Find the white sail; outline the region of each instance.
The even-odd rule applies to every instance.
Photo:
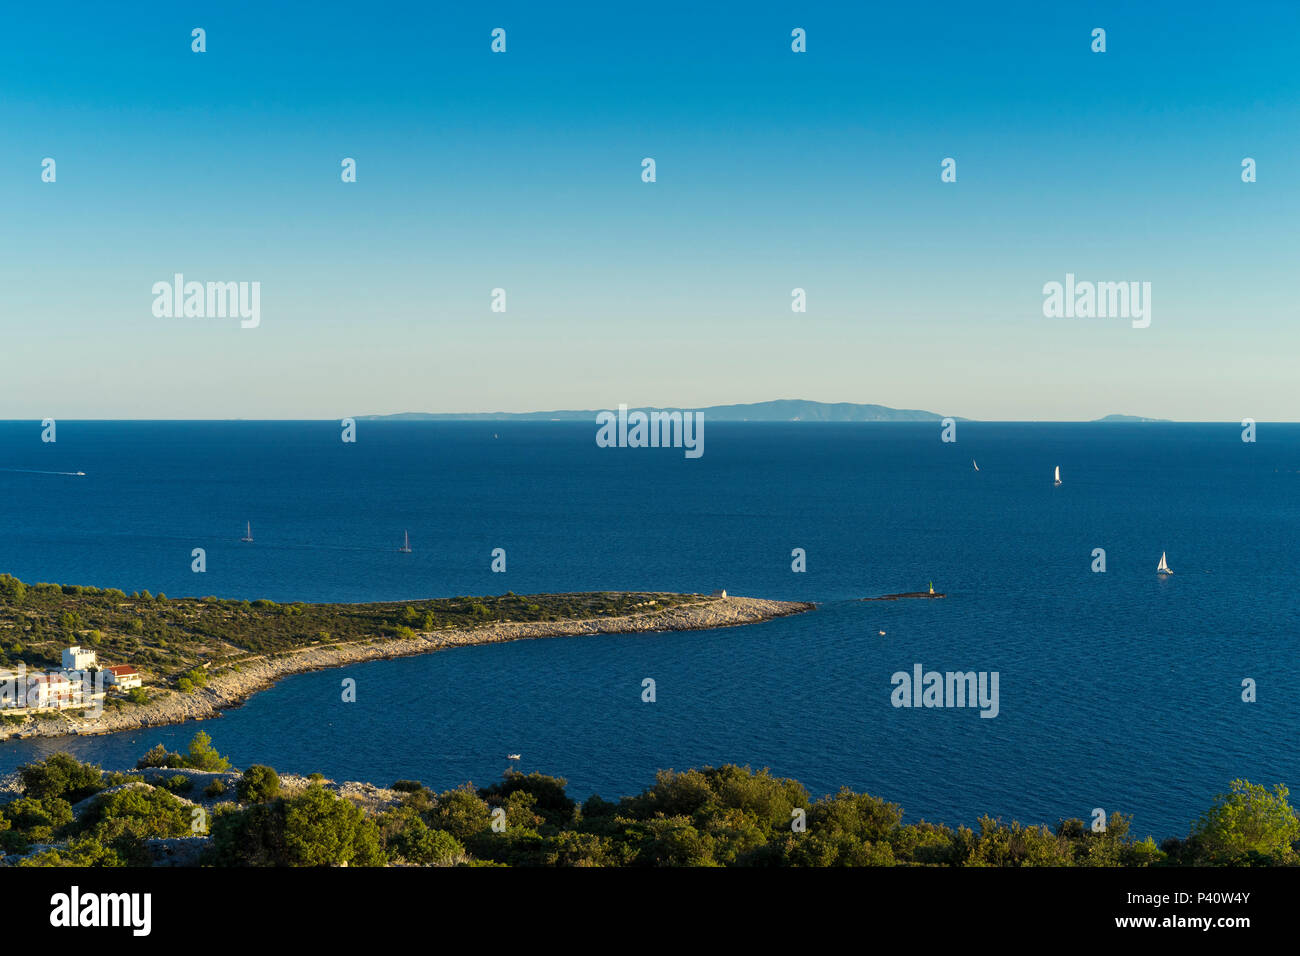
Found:
[[[1060,472],[1059,465],[1055,467],[1054,479],[1056,483],[1060,483],[1061,479],[1060,478]]]
[[[979,471],[978,465],[977,464],[973,458],[972,462],[975,471]]]
[[[1166,553],[1162,551],[1162,556],[1159,563],[1157,571],[1168,571],[1169,569],[1167,564],[1167,560]]]

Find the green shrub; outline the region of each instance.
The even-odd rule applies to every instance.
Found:
[[[194,786],[194,782],[188,777],[182,774],[176,774],[163,781],[162,786],[170,792],[178,794],[190,792]]]
[[[157,768],[181,768],[185,766],[184,759],[180,754],[168,751],[162,743],[158,743],[137,761],[136,769]]]
[[[3,806],[3,818],[9,827],[29,843],[50,843],[54,838],[55,834],[73,822],[71,804],[63,798],[48,796],[42,798],[22,797]]]
[[[486,801],[470,788],[466,787],[439,794],[433,808],[428,815],[428,822],[434,828],[447,831],[462,842],[490,828],[490,809]]]
[[[575,802],[566,795],[566,779],[536,773],[524,774],[507,770],[502,783],[490,786],[481,792],[490,801],[509,798],[512,794],[521,793],[532,796],[537,810],[548,824],[564,825],[573,821]]]
[[[412,864],[445,866],[453,864],[465,856],[465,850],[462,844],[446,831],[430,829],[414,809],[402,806],[380,816],[380,828],[386,848],[390,856]]]
[[[236,791],[241,802],[252,803],[264,803],[275,799],[280,795],[281,786],[278,774],[271,767],[263,765],[253,765],[247,768],[236,784]]]
[[[217,865],[236,866],[367,866],[382,865],[385,861],[376,824],[352,803],[314,785],[294,798],[280,798],[268,803],[254,804],[246,809],[220,815],[213,822],[209,861]]]
[[[0,601],[14,605],[21,604],[26,596],[27,589],[25,584],[20,580],[7,573],[0,575]]]
[[[63,797],[74,803],[84,799],[102,789],[102,770],[96,765],[84,764],[67,754],[62,752],[53,754],[41,762],[25,765],[18,770],[25,794],[38,799],[48,797]]]
[[[40,852],[25,858],[17,864],[21,867],[123,867],[131,864],[114,846],[106,845],[92,836],[69,842],[64,846]]]
[[[190,809],[165,790],[156,787],[134,786],[96,797],[73,829],[76,833],[90,835],[105,843],[125,837],[133,840],[192,836]]]

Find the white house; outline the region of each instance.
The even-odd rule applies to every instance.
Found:
[[[28,713],[52,710],[94,708],[102,708],[103,695],[103,678],[93,682],[89,673],[29,673],[22,667],[18,670],[0,669],[0,709],[12,713]]]
[[[62,674],[36,675],[30,678],[27,690],[27,706],[32,709],[60,708],[81,705],[81,682],[72,682]]]
[[[16,708],[25,706],[26,676],[25,669],[21,671],[16,671],[6,668],[0,668],[0,708]]]
[[[94,667],[96,663],[96,652],[88,650],[84,650],[79,646],[71,646],[62,652],[63,670],[68,671],[84,671]]]
[[[142,687],[142,679],[136,668],[130,665],[116,665],[104,668],[106,683],[111,686],[121,690],[127,690]]]

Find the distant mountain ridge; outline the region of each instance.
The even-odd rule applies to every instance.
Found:
[[[711,421],[791,422],[938,422],[948,417],[960,422],[971,421],[959,416],[947,416],[927,410],[898,409],[882,405],[846,402],[828,403],[808,400],[787,399],[761,402],[700,407],[664,406],[629,406],[629,410],[672,412],[677,411],[700,411]],[[593,421],[599,409],[520,412],[472,412],[450,413],[408,412],[384,415],[355,416],[361,421]],[[1158,423],[1172,420],[1121,414],[1111,414],[1091,421],[1095,423]]]
[[[831,422],[937,422],[949,416],[960,422],[964,419],[923,410],[890,408],[882,405],[844,402],[828,403],[805,400],[776,400],[764,402],[689,408],[677,406],[659,407],[629,406],[629,410],[654,411],[702,411],[708,420],[717,421],[790,422],[798,421]],[[518,421],[560,421],[573,420],[592,421],[599,409],[526,412],[434,413],[410,412],[385,415],[358,416],[361,421],[471,421],[477,420]]]

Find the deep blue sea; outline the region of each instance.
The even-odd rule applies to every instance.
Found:
[[[200,596],[346,602],[489,593],[626,589],[712,591],[819,602],[813,614],[718,631],[524,641],[298,675],[214,721],[101,737],[0,743],[0,773],[59,748],[110,766],[128,765],[158,740],[177,747],[203,728],[235,762],[379,783],[415,777],[437,788],[496,780],[515,751],[523,768],[566,776],[572,795],[615,797],[644,789],[658,769],[736,762],[799,778],[817,796],[845,785],[901,803],[907,818],[973,824],[982,813],[1046,824],[1101,808],[1132,814],[1138,835],[1177,836],[1235,778],[1300,785],[1300,426],[1261,424],[1253,445],[1231,424],[959,424],[956,443],[941,443],[938,424],[706,424],[704,457],[686,460],[680,449],[600,449],[589,423],[359,423],[355,445],[332,422],[118,423],[59,421],[56,444],[42,443],[37,422],[0,423],[0,568],[23,579]],[[976,709],[904,709],[891,706],[892,673],[924,668],[999,672],[1000,715],[983,720]],[[945,601],[860,602],[862,596],[926,589],[932,580]],[[341,678],[357,679],[358,702],[341,702]],[[207,573],[190,571],[192,548],[207,549]],[[490,572],[491,551],[506,548],[507,573]],[[792,548],[807,550],[807,573],[791,572]],[[642,678],[656,680],[657,702],[641,702]],[[1105,548],[1107,572],[1091,572],[1093,548]],[[1241,701],[1243,678],[1257,681],[1258,701]],[[1154,571],[1163,550],[1176,574],[1162,580]],[[408,528],[414,554],[396,552]],[[256,543],[240,545],[248,521]]]

